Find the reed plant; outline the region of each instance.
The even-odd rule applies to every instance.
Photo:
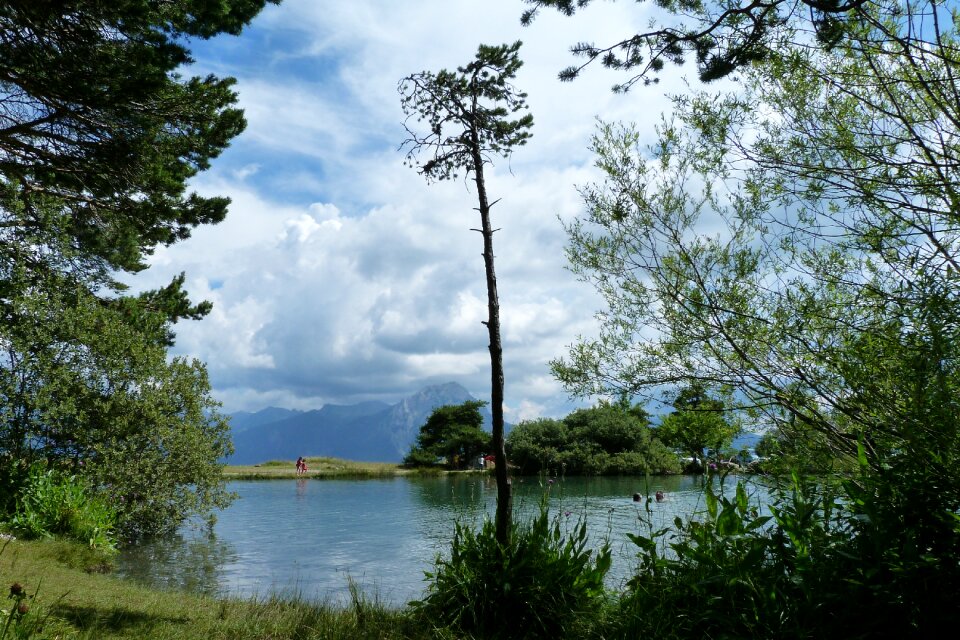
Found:
[[[935,630],[955,627],[960,618],[953,601],[960,585],[960,517],[944,513],[938,549],[929,544],[920,554],[912,544],[919,524],[898,520],[889,510],[890,502],[868,494],[871,478],[834,484],[823,478],[809,480],[794,472],[788,482],[777,490],[767,513],[751,502],[742,483],[730,498],[710,484],[705,487],[706,512],[698,519],[676,520],[673,527],[629,536],[638,549],[638,569],[617,601],[603,636],[607,638],[809,638],[813,637],[874,638],[929,637]]]
[[[771,514],[762,513],[759,506],[751,503],[743,483],[737,483],[735,493],[729,497],[709,483],[705,488],[706,514],[685,521],[677,517],[673,527],[629,536],[638,549],[638,570],[621,596],[609,637],[624,638],[646,637],[657,638],[718,637],[741,638],[803,637],[806,620],[799,614],[803,609],[803,571],[817,565],[817,556],[833,528],[833,499],[817,498],[808,485],[798,483],[792,493],[777,500]]]

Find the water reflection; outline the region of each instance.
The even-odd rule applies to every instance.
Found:
[[[298,499],[302,499],[306,497],[306,495],[308,484],[308,480],[305,478],[298,478],[296,481],[296,495]]]
[[[494,479],[488,476],[472,475],[448,475],[436,477],[417,477],[408,479],[414,496],[423,507],[438,510],[452,514],[471,513],[484,508],[490,500],[495,500],[496,488]]]
[[[121,575],[155,586],[184,588],[208,594],[263,595],[296,591],[307,598],[347,602],[349,579],[387,603],[399,604],[420,597],[425,587],[423,571],[430,569],[437,554],[446,552],[457,520],[475,524],[495,511],[496,489],[492,476],[468,475],[352,481],[307,479],[233,482],[230,487],[240,498],[220,515],[212,533],[196,528],[185,529],[179,536],[125,551],[119,561]],[[702,478],[687,476],[663,477],[555,478],[520,477],[514,479],[514,504],[521,519],[531,516],[544,500],[563,527],[573,527],[585,518],[593,547],[608,540],[615,558],[608,583],[615,588],[633,573],[637,551],[626,535],[669,527],[677,516],[685,518],[703,509]],[[646,499],[663,490],[663,503]],[[645,499],[633,502],[635,492]]]
[[[192,524],[178,534],[140,546],[124,550],[122,560],[123,574],[136,581],[162,588],[186,590],[206,595],[215,595],[221,593],[225,567],[236,560],[237,554],[232,545],[204,527]]]

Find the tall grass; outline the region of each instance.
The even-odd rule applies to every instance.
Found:
[[[691,637],[778,637],[790,619],[781,571],[771,560],[777,552],[777,538],[766,528],[773,516],[760,514],[758,506],[750,504],[744,486],[738,483],[734,497],[726,497],[709,485],[705,489],[706,514],[702,520],[675,520],[674,527],[630,536],[638,551],[638,572],[628,583],[618,605],[614,637],[686,638]]]

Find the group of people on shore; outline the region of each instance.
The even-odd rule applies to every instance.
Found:
[[[302,456],[297,458],[296,465],[296,475],[300,476],[305,474],[307,470],[307,464],[305,459]]]

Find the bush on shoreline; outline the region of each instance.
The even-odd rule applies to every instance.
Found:
[[[494,521],[486,519],[478,531],[457,522],[449,557],[438,557],[434,570],[426,574],[430,583],[423,600],[412,603],[413,615],[429,626],[458,637],[549,638],[572,637],[574,630],[582,630],[596,619],[604,604],[604,578],[611,565],[611,550],[606,543],[596,550],[588,549],[586,523],[582,522],[565,532],[558,517],[551,519],[544,503],[539,513],[528,523],[514,523],[508,546],[497,544]]]
[[[521,423],[515,426],[507,438],[508,461],[523,474],[549,473],[553,475],[620,475],[669,474],[681,472],[678,456],[659,441],[651,431],[647,414],[638,407],[628,409],[618,405],[603,404],[597,407],[575,411],[562,420],[540,419]]]
[[[60,536],[86,544],[91,548],[109,551],[115,550],[117,542],[114,531],[117,518],[117,511],[100,497],[80,478],[36,463],[30,469],[14,500],[13,510],[8,519],[8,526],[20,535],[30,538],[46,538]]]

